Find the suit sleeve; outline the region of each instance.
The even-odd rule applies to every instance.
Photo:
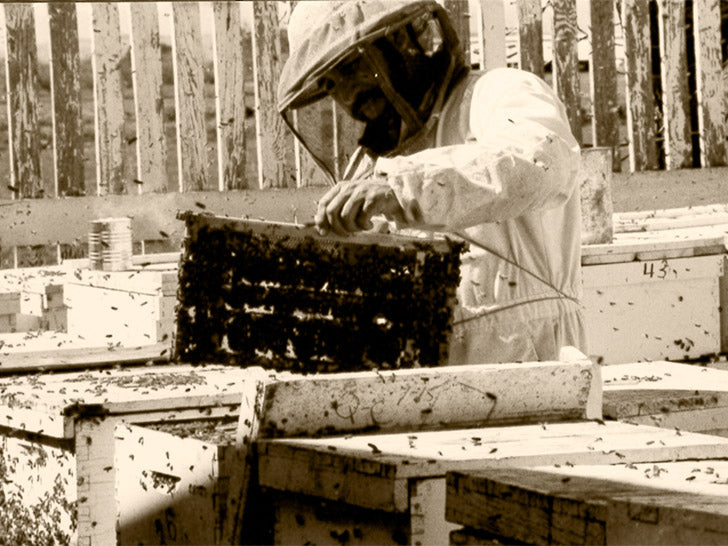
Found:
[[[442,229],[459,229],[483,223],[505,221],[531,211],[559,206],[568,200],[577,185],[576,174],[580,160],[579,147],[571,132],[563,105],[544,81],[529,72],[506,68],[489,71],[474,84],[469,120],[469,138],[465,143],[434,148],[406,156],[378,159],[375,173],[386,178],[405,211],[409,224]]]

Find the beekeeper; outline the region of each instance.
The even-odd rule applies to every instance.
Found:
[[[312,124],[309,110],[322,98],[330,96],[362,126],[359,146],[341,180],[319,201],[315,222],[320,230],[345,234],[373,228],[372,219],[382,215],[400,227],[457,234],[468,242],[469,248],[463,259],[450,351],[450,364],[555,360],[562,346],[571,345],[586,353],[584,321],[580,307],[580,204],[576,174],[580,159],[579,147],[570,130],[564,107],[544,80],[524,71],[502,67],[484,72],[470,71],[446,11],[435,1],[358,0],[329,2],[299,2],[291,15],[288,28],[290,55],[282,71],[278,91],[278,109],[321,167],[333,176],[337,172],[320,124]]]

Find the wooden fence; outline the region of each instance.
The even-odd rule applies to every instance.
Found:
[[[133,215],[135,238],[145,251],[143,241],[157,240],[161,249],[178,244],[182,228],[174,219],[177,209],[207,207],[218,213],[290,220],[310,217],[324,181],[277,114],[275,95],[279,73],[287,54],[285,23],[291,2],[259,1],[251,2],[172,2],[169,13],[153,2],[99,3],[2,4],[5,26],[0,25],[4,54],[6,120],[0,119],[0,156],[7,156],[10,169],[0,192],[0,267],[43,263],[83,254],[88,220],[102,216]],[[565,104],[573,130],[584,146],[611,146],[615,151],[616,167],[631,171],[726,165],[725,71],[728,0],[516,0],[517,30],[506,25],[507,0],[444,0],[467,47],[473,65],[490,68],[507,64],[530,70],[551,81]],[[351,151],[352,142],[343,113],[332,108],[324,113],[324,124],[330,127],[332,152],[341,164]],[[79,26],[81,9],[90,11],[92,31],[90,66],[82,54]],[[47,9],[48,67],[42,62],[36,25]],[[579,59],[579,43],[587,40],[588,59]],[[169,28],[170,46],[164,44],[162,28]],[[123,20],[129,21],[129,36],[122,32]],[[31,247],[26,256],[17,247]],[[586,16],[586,28],[578,22]]]

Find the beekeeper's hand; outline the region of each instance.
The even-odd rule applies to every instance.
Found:
[[[383,215],[389,220],[405,224],[405,214],[394,192],[385,179],[381,178],[368,178],[342,182],[330,190],[320,199],[314,220],[318,231],[322,234],[332,231],[340,235],[347,235],[354,232],[370,230],[374,227],[372,216]]]

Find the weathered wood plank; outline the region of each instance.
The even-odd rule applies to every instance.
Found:
[[[122,57],[118,4],[112,3],[92,3],[93,17],[93,72],[95,108],[97,192],[102,195],[109,193],[115,194],[128,193],[127,183],[124,179],[123,162],[124,158],[123,147],[124,111],[121,84],[120,64]]]
[[[174,2],[173,7],[173,52],[175,83],[175,96],[179,182],[179,191],[193,191],[209,189],[213,186],[208,180],[206,142],[204,88],[204,73],[199,5],[195,2]]]
[[[175,544],[182,536],[188,544],[233,544],[220,539],[221,518],[225,513],[219,499],[225,497],[229,476],[226,471],[232,457],[232,447],[212,440],[182,437],[164,430],[155,430],[158,424],[143,426],[120,424],[116,425],[114,436],[114,471],[116,475],[117,535],[119,544]],[[174,427],[175,423],[166,426]]]
[[[281,32],[277,9],[277,2],[266,0],[253,3],[254,30],[253,35],[256,110],[256,129],[259,178],[259,187],[263,189],[273,187],[295,187],[296,177],[293,138],[277,110],[277,88],[280,70],[285,59],[281,42]]]
[[[728,439],[687,432],[676,434],[674,430],[606,421],[494,427],[393,434],[365,434],[316,439],[307,438],[259,440],[259,476],[261,485],[292,493],[301,493],[369,508],[400,512],[409,511],[408,496],[400,491],[402,481],[414,478],[444,477],[448,471],[481,469],[485,467],[522,467],[561,464],[611,464],[621,462],[637,462],[722,458],[728,454]]]
[[[543,37],[541,0],[517,0],[520,52],[520,68],[532,72],[540,77],[544,77]]]
[[[215,30],[214,35],[213,60],[215,73],[217,131],[218,179],[218,190],[248,188],[248,183],[245,176],[246,159],[245,116],[245,107],[244,50],[251,45],[245,43],[241,25],[240,6],[237,2],[215,2],[213,5]]]
[[[569,363],[552,362],[493,365],[448,366],[431,369],[416,369],[393,372],[369,372],[324,374],[282,380],[267,386],[265,414],[260,425],[264,436],[305,437],[373,431],[412,431],[437,428],[463,428],[489,425],[591,418],[601,418],[601,381],[598,369],[588,359]],[[529,392],[529,397],[522,397],[522,392]]]
[[[725,99],[728,89],[725,85],[725,79],[721,74],[724,70],[721,64],[721,51],[720,4],[714,0],[693,0],[693,26],[695,38],[696,86],[698,105],[698,112],[701,166],[706,167],[726,164],[726,131],[725,124],[726,114]]]
[[[489,70],[489,69],[506,66],[505,4],[499,0],[480,0],[480,19],[478,27],[481,33],[482,40],[480,44],[482,59],[482,64],[481,69]]]
[[[468,0],[444,0],[444,7],[449,14],[456,34],[458,36],[464,55],[465,62],[469,65],[471,63],[470,40],[470,17]]]
[[[232,472],[228,489],[228,500],[227,517],[223,526],[222,539],[222,544],[242,544],[242,537],[245,526],[250,527],[253,522],[245,521],[245,510],[248,504],[251,481],[255,483],[253,476],[254,463],[255,457],[253,447],[259,436],[260,422],[264,412],[266,382],[271,381],[268,372],[262,368],[256,367],[248,367],[240,388],[242,392],[238,421],[233,446],[234,453],[230,455],[233,460],[230,466]]]
[[[728,435],[728,372],[695,365],[656,361],[603,366],[604,409],[606,417],[639,424],[647,424],[662,427],[724,436]]]
[[[4,5],[6,26],[6,74],[10,155],[11,189],[14,198],[29,197],[42,197],[43,190],[40,162],[40,130],[38,122],[38,88],[37,73],[38,69],[33,8],[30,4],[9,3]]]
[[[589,73],[591,82],[592,120],[592,140],[594,146],[613,148],[613,167],[620,164],[617,147],[619,143],[619,128],[617,116],[618,107],[617,100],[618,95],[615,50],[614,18],[615,8],[615,0],[600,0],[590,2],[591,30],[591,47],[592,53]]]
[[[692,166],[692,143],[691,138],[687,56],[685,21],[686,3],[682,0],[658,0],[658,13],[660,44],[660,64],[662,88],[662,107],[665,136],[665,164],[667,169],[674,169]]]
[[[652,76],[649,0],[622,0],[621,13],[625,44],[627,127],[629,138],[630,171],[639,171],[658,168],[658,161],[656,138],[655,105]]]
[[[120,34],[118,4],[112,3],[92,3],[93,21],[92,58],[94,93],[95,138],[96,142],[96,193],[102,195],[110,193],[128,193],[127,182],[124,178],[124,109],[121,82],[120,63],[123,55]]]
[[[53,112],[52,116],[54,135],[55,196],[75,196],[85,194],[84,171],[84,153],[82,125],[79,45],[75,4],[54,2],[48,4],[51,46],[51,60],[50,65]]]
[[[621,544],[628,543],[651,544],[680,543],[722,544],[728,535],[728,501],[720,475],[728,469],[722,460],[698,462],[675,462],[605,466],[485,470],[469,474],[455,473],[448,475],[446,514],[448,520],[529,544]]]
[[[554,19],[553,50],[553,61],[554,83],[557,93],[565,106],[571,129],[578,142],[582,142],[579,66],[577,43],[577,25],[576,0],[552,0]]]
[[[164,114],[162,88],[162,69],[158,14],[156,3],[130,2],[132,37],[131,55],[136,121],[137,178],[142,184],[136,183],[138,192],[166,192],[168,188],[168,177],[166,168],[167,156],[167,144],[164,129]]]

